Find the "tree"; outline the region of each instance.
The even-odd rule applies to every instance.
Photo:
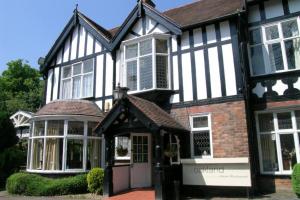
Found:
[[[40,106],[42,101],[43,95],[43,88],[44,83],[41,78],[41,75],[39,71],[33,68],[26,62],[20,59],[7,63],[8,69],[3,72],[2,76],[0,76],[0,90],[2,94],[0,94],[0,98],[2,106],[0,105],[1,109],[5,108],[7,113],[11,115],[19,110],[23,110],[35,112]]]
[[[10,120],[8,115],[4,112],[0,112],[0,148],[0,152],[1,152],[5,149],[17,144],[18,140],[18,137],[16,136],[16,132],[12,123]]]

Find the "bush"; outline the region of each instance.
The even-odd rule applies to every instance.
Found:
[[[294,165],[294,166],[292,174],[292,184],[293,190],[299,198],[300,196],[300,164],[298,164]]]
[[[103,192],[103,184],[104,174],[104,170],[100,168],[94,168],[89,172],[87,176],[88,190],[92,193],[98,194],[102,194]]]
[[[82,175],[76,175],[78,176],[56,179],[46,178],[39,175],[32,174],[26,173],[17,173],[12,175],[7,179],[6,188],[7,191],[12,194],[26,195],[29,196],[52,196],[61,195],[78,194],[82,194],[87,192],[87,185],[86,178],[87,178],[86,174]]]
[[[12,174],[19,171],[21,166],[26,164],[26,151],[22,151],[18,146],[13,146],[0,152],[0,188],[5,187],[5,183],[7,178]]]

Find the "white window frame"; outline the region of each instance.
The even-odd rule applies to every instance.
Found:
[[[294,17],[292,18],[291,18],[266,24],[259,26],[252,27],[249,29],[249,33],[253,30],[259,29],[261,34],[261,43],[259,44],[252,44],[248,43],[248,53],[250,68],[251,75],[255,77],[256,76],[260,76],[269,74],[282,73],[282,72],[300,70],[300,69],[288,69],[288,63],[287,59],[285,46],[284,42],[287,40],[291,40],[293,39],[300,38],[300,17]],[[251,57],[251,48],[256,46],[262,46],[263,48],[263,58],[265,70],[265,73],[263,74],[254,75],[253,71],[253,67]],[[272,69],[269,58],[269,52],[268,45],[274,43],[280,43],[284,69],[280,70]],[[292,20],[296,20],[298,25],[299,35],[297,36],[286,38],[283,37],[282,26],[281,24],[285,22],[292,21]],[[275,39],[267,41],[266,37],[266,33],[265,29],[275,25],[278,27],[279,37],[278,39]]]
[[[290,175],[292,174],[292,170],[283,170],[282,157],[282,152],[280,139],[280,135],[284,135],[285,134],[289,135],[293,135],[296,154],[297,162],[298,164],[300,161],[300,155],[299,138],[298,134],[300,134],[300,127],[297,127],[295,112],[299,109],[288,109],[290,110],[283,109],[279,109],[277,110],[273,110],[259,111],[255,112],[255,116],[256,128],[258,144],[259,156],[259,162],[260,170],[261,174],[268,175]],[[276,140],[276,145],[278,166],[279,170],[277,171],[264,171],[263,165],[263,161],[261,144],[260,135],[265,135],[263,134],[273,135],[274,133]],[[260,115],[258,114],[273,114],[274,131],[266,132],[260,132],[258,116]],[[292,129],[279,129],[278,126],[278,121],[277,114],[279,113],[291,113],[292,127]]]
[[[213,158],[213,148],[212,135],[212,131],[211,114],[209,113],[205,113],[201,114],[191,115],[190,118],[191,136],[190,138],[191,150],[191,154],[192,158]],[[197,157],[194,153],[194,143],[193,145],[194,139],[194,133],[200,132],[202,131],[209,131],[210,137],[210,155],[198,156]],[[194,128],[193,125],[193,118],[197,118],[198,117],[207,117],[208,119],[208,127],[206,128]]]
[[[95,79],[94,72],[95,64],[95,60],[94,58],[90,58],[79,62],[74,63],[70,65],[63,66],[61,70],[62,71],[61,75],[60,94],[60,99],[63,99],[63,81],[67,80],[71,80],[71,88],[70,86],[71,93],[71,97],[68,99],[81,99],[93,97],[94,89],[95,89],[94,82],[94,77]],[[83,77],[86,75],[92,75],[92,91],[90,96],[83,96]],[[73,92],[73,81],[75,77],[79,77],[81,78],[80,89],[80,94],[78,98],[75,98]],[[92,60],[92,62],[93,68],[91,72],[84,73],[84,61],[88,61],[86,60]],[[79,74],[73,75],[74,64],[75,65],[79,65],[77,64],[81,64],[81,73]],[[68,68],[66,67],[71,67],[71,76],[66,78],[63,77],[64,68]]]
[[[133,91],[129,91],[128,93],[131,94],[159,89],[160,90],[170,90],[171,88],[171,68],[170,64],[171,62],[171,58],[170,43],[169,38],[172,37],[168,34],[160,34],[155,33],[128,40],[122,42],[121,49],[123,49],[122,54],[123,52],[122,60],[122,64],[123,70],[121,72],[125,74],[119,76],[124,78],[122,85],[127,86],[127,62],[133,61],[136,60],[137,62],[137,89]],[[152,55],[152,88],[143,90],[144,89],[140,89],[140,65],[139,60],[143,57],[149,56]],[[156,62],[156,56],[166,56],[168,61],[168,67],[167,65],[168,74],[167,78],[168,86],[167,88],[158,88],[157,86],[156,67],[157,69]],[[150,39],[152,40],[152,53],[140,56],[140,43],[147,40],[151,40]],[[166,40],[167,41],[168,49],[168,53],[157,53],[156,50],[156,39]],[[137,48],[138,53],[137,57],[126,59],[126,46],[132,45],[136,44],[139,45],[138,46],[138,50]]]
[[[88,140],[99,140],[102,146],[102,137],[88,136],[88,122],[94,122],[93,120],[61,119],[44,119],[42,120],[37,120],[33,121],[32,126],[32,131],[29,138],[30,143],[31,147],[28,147],[29,152],[30,150],[30,155],[29,162],[27,167],[27,171],[37,173],[44,173],[49,174],[54,173],[77,173],[89,171],[87,168],[86,164],[87,160],[87,144]],[[62,163],[62,169],[58,170],[45,170],[46,152],[46,139],[50,139],[48,138],[55,139],[63,139]],[[82,164],[82,168],[78,169],[68,169],[66,168],[67,160],[67,140],[69,139],[74,139],[83,141]],[[32,169],[33,159],[33,141],[36,139],[43,139],[44,144],[43,149],[43,165],[42,169]],[[60,136],[56,135],[52,136],[47,136],[47,127],[48,121],[63,121],[64,123],[64,134]],[[68,135],[68,122],[70,121],[74,121],[83,122],[84,124],[84,134],[82,135]],[[44,136],[33,136],[34,131],[35,127],[35,122],[37,122],[38,121],[44,121],[45,125],[45,130]],[[100,167],[102,163],[102,157],[98,160],[100,161],[99,166]],[[99,157],[102,156],[100,153]],[[102,148],[101,146],[101,150],[102,152]]]

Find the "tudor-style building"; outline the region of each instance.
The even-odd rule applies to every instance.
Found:
[[[109,196],[128,189],[143,187],[154,187],[157,200],[173,196],[166,194],[172,190],[174,181],[179,181],[183,192],[191,189],[200,191],[204,188],[214,188],[218,190],[228,188],[247,191],[243,188],[257,190],[268,190],[291,189],[290,176],[293,164],[300,161],[299,135],[300,129],[299,83],[300,67],[300,0],[247,0],[202,0],[163,12],[158,11],[151,0],[140,0],[121,26],[110,30],[103,28],[76,9],[70,20],[41,64],[41,71],[46,79],[45,106],[31,119],[32,125],[29,140],[27,171],[38,173],[63,174],[85,172],[93,167],[102,166],[105,170],[105,184],[104,193]]]

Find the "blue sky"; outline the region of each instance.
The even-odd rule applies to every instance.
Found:
[[[136,4],[137,0],[1,0],[0,5],[0,63],[0,74],[7,68],[6,63],[12,60],[20,58],[28,61],[31,66],[38,68],[37,61],[39,57],[46,55],[57,38],[72,15],[72,14],[77,2],[79,5],[79,10],[105,28],[111,28],[120,25]],[[153,0],[157,6],[156,8],[161,11],[176,7],[195,1],[196,0]]]

